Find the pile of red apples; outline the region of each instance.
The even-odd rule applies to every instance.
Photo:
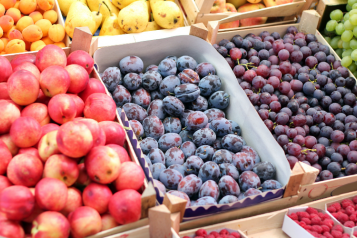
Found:
[[[98,80],[90,77],[93,70],[94,61],[85,51],[74,51],[67,57],[62,49],[54,45],[48,45],[38,52],[36,56],[29,54],[20,55],[9,61],[0,55],[0,236],[9,238],[36,237],[85,237],[117,226],[135,222],[141,218],[141,196],[139,192],[144,182],[144,173],[140,166],[132,162],[124,146],[125,132],[121,125],[115,122],[116,106],[112,98],[108,96],[102,83]]]

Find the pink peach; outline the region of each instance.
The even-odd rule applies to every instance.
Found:
[[[34,103],[32,104],[27,106],[22,110],[21,115],[23,117],[31,117],[35,119],[39,122],[42,127],[50,122],[50,118],[48,113],[48,109],[46,105],[41,103]]]
[[[67,186],[61,181],[57,179],[53,178],[42,178],[37,184],[35,188],[35,195],[36,201],[40,208],[45,210],[56,211],[61,211],[65,206],[67,199],[68,192],[67,190]]]
[[[30,147],[34,145],[39,141],[41,134],[41,126],[34,118],[30,117],[20,117],[14,121],[10,129],[10,135],[12,140],[15,144],[16,146],[25,148],[26,147]]]
[[[0,140],[0,156],[1,160],[0,161],[0,174],[5,174],[5,173],[7,169],[8,165],[12,159],[12,155],[8,148],[4,142]]]
[[[23,54],[18,56],[17,56],[13,59],[12,59],[10,63],[11,63],[12,68],[16,68],[19,65],[25,62],[29,62],[33,64],[35,64],[36,58],[36,56],[35,55],[27,54]]]
[[[11,64],[10,63],[5,57],[1,56],[0,57],[0,82],[6,82],[12,73],[13,73]]]
[[[101,93],[106,94],[106,91],[104,86],[99,80],[94,78],[90,78],[88,82],[88,84],[85,90],[78,94],[79,98],[80,96],[85,103],[86,100],[91,94],[96,93]]]
[[[76,64],[72,64],[65,67],[65,69],[68,73],[70,78],[70,85],[68,89],[68,92],[76,94],[81,92],[87,87],[89,79],[88,72],[82,67]]]
[[[16,104],[23,105],[28,105],[36,101],[39,93],[39,83],[37,78],[30,72],[26,70],[20,70],[15,72],[9,77],[8,82],[8,92],[10,97]]]
[[[41,72],[45,70],[47,68],[55,65],[60,66],[64,68],[67,64],[67,58],[65,52],[59,47],[55,45],[47,45],[39,51],[36,56],[36,65]]]
[[[42,213],[34,220],[31,232],[33,238],[50,237],[62,238],[66,238],[69,237],[70,231],[70,225],[66,217],[61,214],[61,213],[53,211],[47,211]]]
[[[38,148],[40,159],[44,162],[46,162],[49,158],[51,156],[56,154],[60,154],[60,151],[59,151],[56,139],[58,131],[56,130],[48,133],[41,138],[38,144]]]
[[[63,67],[59,66],[50,66],[41,72],[41,73],[39,81],[41,89],[46,96],[51,97],[56,96],[54,95],[62,94],[66,93],[70,85],[71,81],[70,76],[66,70]]]
[[[101,133],[101,129],[97,121],[93,120],[94,119],[84,118],[76,118],[72,121],[78,121],[85,124],[91,132],[93,140],[93,147],[98,146],[104,143],[101,143],[101,139],[100,137]]]
[[[81,117],[83,116],[84,104],[83,100],[77,95],[73,94],[66,94],[71,97],[74,102],[75,102],[77,110],[76,117]],[[1,88],[1,84],[0,86]]]
[[[85,101],[84,114],[85,117],[93,119],[99,122],[104,121],[112,121],[115,119],[116,113],[116,105],[113,99],[109,96],[105,94],[99,93],[94,93],[89,96]]]
[[[122,165],[125,162],[131,161],[131,160],[128,153],[125,148],[119,145],[115,144],[108,144],[110,145],[105,145],[113,149],[117,154],[121,162]]]
[[[1,114],[0,121],[0,134],[8,133],[10,130],[12,124],[16,119],[20,117],[21,114],[19,109],[13,104],[5,100],[0,100],[0,110]]]
[[[26,70],[30,72],[39,80],[40,78],[40,72],[36,66],[32,63],[28,62],[22,62],[24,63],[17,65],[14,69],[13,67],[13,72],[15,72],[21,70]]]
[[[43,173],[43,177],[55,178],[65,183],[68,187],[74,184],[77,179],[79,175],[79,172],[76,161],[75,161],[64,155],[60,155],[56,154],[58,155],[53,155],[49,157],[45,164]]]
[[[39,93],[39,94],[36,101],[38,103],[42,103],[46,105],[47,106],[51,98],[52,97],[47,97],[40,88]]]
[[[50,117],[52,120],[60,124],[63,124],[72,120],[75,118],[77,111],[76,105],[74,101],[73,101],[71,97],[65,94],[58,94],[51,98],[48,105],[48,109]]]
[[[11,101],[10,95],[9,97],[8,91],[7,82],[3,82],[1,83],[0,84],[0,99],[7,99],[5,100],[10,99]],[[84,103],[83,106],[84,108]]]
[[[6,188],[12,186],[12,184],[10,180],[6,177],[2,175],[0,175],[0,193]],[[1,217],[0,219],[1,221]]]
[[[126,133],[123,128],[120,124],[116,122],[106,121],[101,121],[103,122],[99,122],[99,126],[100,126],[102,130],[104,130],[106,137],[106,144],[117,144],[121,146],[124,146],[124,144],[126,137]]]
[[[87,74],[90,74],[92,71],[94,67],[94,61],[92,57],[86,52],[81,50],[76,50],[69,55],[67,59],[67,65],[77,64],[78,65],[82,66],[87,72]]]
[[[69,187],[71,188],[68,188],[68,192],[67,201],[65,206],[60,212],[67,217],[70,213],[74,211],[79,207],[83,206],[82,201],[82,196],[80,190],[77,189],[73,187]]]
[[[0,140],[5,144],[12,155],[13,156],[15,156],[18,152],[19,149],[15,144],[11,138],[10,134],[5,134],[0,136]]]
[[[101,216],[102,222],[102,227],[101,231],[103,231],[111,229],[116,227],[119,226],[117,222],[115,220],[113,216],[109,214],[104,214]]]
[[[19,149],[18,154],[29,154],[34,156],[39,159],[41,159],[39,155],[39,153],[37,149],[37,148],[30,147],[28,148],[23,148]]]
[[[13,238],[23,238],[25,237],[25,233],[23,229],[19,223],[15,221],[5,220],[4,221],[0,221],[0,228],[1,226],[0,233],[0,237]]]
[[[84,163],[79,163],[81,164],[78,164],[79,175],[77,181],[76,180],[76,185],[83,186],[87,186],[91,181],[86,171]]]
[[[140,166],[133,162],[126,162],[121,165],[118,178],[115,181],[115,186],[118,191],[125,190],[123,189],[128,189],[139,190],[142,186],[144,182],[145,176],[145,175],[141,167],[142,166]]]
[[[96,234],[97,233],[101,230],[102,225],[101,220],[101,218],[99,214],[96,210],[92,208],[87,206],[83,206],[78,208],[73,212],[69,214],[68,219],[70,223],[71,229],[71,233],[73,237],[85,237]]]
[[[108,186],[100,184],[94,183],[90,183],[83,191],[83,202],[85,206],[88,206],[93,208],[100,214],[107,212],[108,208],[108,204],[110,199],[112,195],[112,193]]]

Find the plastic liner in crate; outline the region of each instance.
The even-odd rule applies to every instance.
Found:
[[[152,64],[158,65],[162,59],[170,55],[175,55],[179,57],[183,55],[188,55],[194,58],[198,63],[209,62],[216,68],[217,74],[222,80],[222,89],[230,95],[230,104],[225,111],[226,117],[230,120],[236,121],[240,126],[242,131],[242,135],[248,145],[254,148],[258,153],[262,161],[270,161],[276,168],[276,178],[284,187],[288,183],[291,173],[290,167],[286,159],[285,154],[263,122],[238,83],[236,78],[232,70],[224,58],[207,42],[199,38],[188,35],[183,35],[162,39],[132,43],[128,44],[106,47],[97,50],[94,55],[94,59],[101,74],[107,67],[118,66],[120,60],[127,56],[134,55],[140,57],[144,63],[144,68]],[[276,199],[281,198],[284,192],[284,188],[269,191],[255,196],[251,196],[237,202],[225,205],[219,205],[197,206],[186,208],[184,221],[195,219],[212,214],[251,206]],[[144,157],[137,140],[133,132],[127,131],[133,147],[149,181],[154,181]],[[155,186],[157,194],[157,201],[162,203],[164,197]],[[121,117],[124,125],[128,126],[129,124],[122,112]]]

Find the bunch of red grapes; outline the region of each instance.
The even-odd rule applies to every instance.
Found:
[[[234,36],[231,41],[225,39],[214,45],[217,50],[226,60],[231,67],[238,81],[263,121],[284,151],[291,168],[299,161],[312,166],[320,171],[316,181],[326,180],[356,174],[357,170],[357,145],[356,136],[357,124],[356,83],[355,79],[349,76],[349,72],[331,53],[329,47],[318,42],[315,35],[301,33],[294,27],[288,27],[286,34],[282,37],[276,32],[271,33],[264,31],[258,36],[249,33],[244,38],[238,35]]]

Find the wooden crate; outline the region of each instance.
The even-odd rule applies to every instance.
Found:
[[[234,13],[230,12],[222,13],[210,13],[210,10],[213,5],[214,0],[181,0],[182,5],[187,15],[187,19],[191,24],[198,23],[202,23],[205,25],[207,25],[209,21],[215,21],[224,19],[231,16],[237,15],[242,13]],[[272,13],[269,17],[287,17],[282,20],[273,21],[269,23],[259,25],[244,27],[224,29],[220,29],[220,31],[227,31],[239,29],[247,29],[261,27],[267,25],[273,25],[290,23],[296,21],[295,16],[299,14],[309,2],[311,6],[311,1],[299,0],[295,0],[291,3],[267,8]],[[254,11],[248,13],[254,13]]]
[[[318,25],[318,29],[322,32],[328,20],[330,20],[329,15],[332,10],[339,9],[343,11],[341,12],[346,12],[346,5],[348,1],[346,0],[320,0],[316,8],[316,11],[320,14],[321,18]]]
[[[148,218],[148,210],[156,205],[156,193],[152,184],[148,182],[145,177],[144,183],[140,190],[142,194],[141,203],[142,201],[142,211],[141,218],[139,221],[124,225],[119,226],[96,234],[97,235],[90,236],[90,238],[100,238],[105,237],[119,233],[125,232],[134,229],[145,226],[149,224]],[[70,47],[63,48],[63,49],[67,56],[72,52],[78,50],[83,50],[87,52],[92,55],[97,48],[97,40],[92,41],[92,35],[90,32],[88,27],[84,27],[82,28],[76,28],[74,32],[74,39]],[[126,137],[124,145],[128,153],[131,160],[140,166],[139,161],[129,140],[128,133],[126,133]],[[101,82],[106,90],[106,93],[111,96],[104,85],[100,78],[98,71],[94,68],[89,78],[94,78]],[[23,54],[36,55],[38,52],[25,52],[25,53],[6,55],[3,56],[10,61],[17,56]],[[118,123],[125,128],[117,111],[116,116],[114,121]]]
[[[288,238],[288,236],[282,231],[282,227],[285,215],[289,209],[283,209],[261,215],[248,218],[221,223],[214,222],[215,217],[209,218],[213,221],[210,226],[203,226],[195,221],[190,221],[190,230],[184,229],[189,226],[185,224],[181,224],[181,231],[179,234],[180,237],[193,234],[197,229],[202,228],[207,230],[211,230],[223,228],[228,228],[243,231],[248,238],[268,238],[272,237],[277,238]],[[309,206],[318,209],[325,210],[325,204],[347,198],[357,196],[357,192],[355,191],[353,192],[347,193],[332,197],[304,204],[304,206]]]

